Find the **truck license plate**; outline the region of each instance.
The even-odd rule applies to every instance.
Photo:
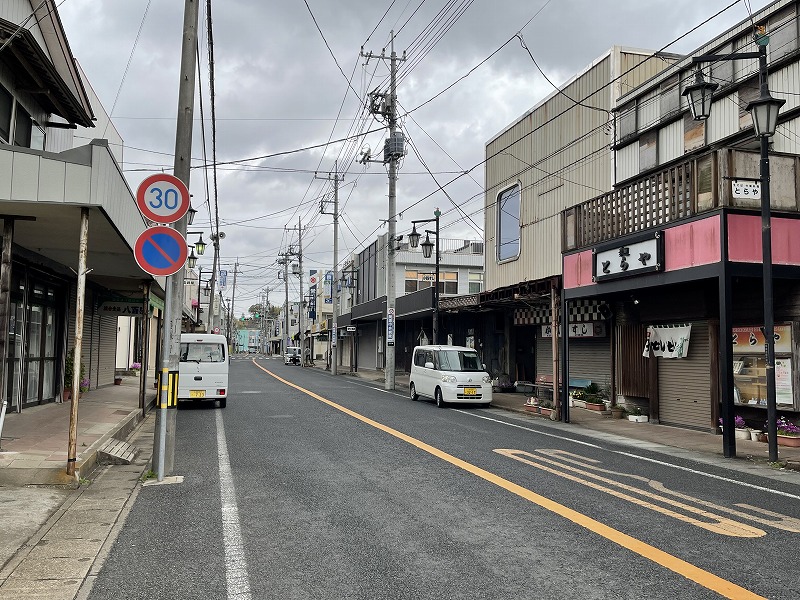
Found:
[[[204,398],[205,396],[205,390],[190,390],[190,398]]]

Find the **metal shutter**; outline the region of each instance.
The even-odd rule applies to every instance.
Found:
[[[605,383],[610,384],[611,376],[611,356],[610,339],[606,337],[593,339],[585,338],[570,338],[569,343],[569,353],[570,359],[569,366],[570,378],[589,379],[601,386]],[[552,375],[552,339],[539,336],[536,341],[536,375]]]
[[[688,355],[683,359],[670,359],[658,358],[659,398],[660,423],[707,430],[711,423],[711,396],[710,365],[711,361],[708,322],[691,322],[692,327]]]
[[[117,348],[116,344],[118,327],[117,326],[118,317],[115,315],[105,315],[101,314],[98,318],[99,324],[99,339],[96,344],[99,349],[97,377],[95,381],[97,386],[113,385],[116,363],[116,352]],[[134,319],[132,323],[134,327],[138,327],[138,320]]]

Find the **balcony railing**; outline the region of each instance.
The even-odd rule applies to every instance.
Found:
[[[697,175],[706,171],[710,174],[711,154],[703,157],[682,163],[643,179],[637,180],[563,211],[562,216],[563,248],[569,250],[591,246],[602,242],[663,225],[670,222],[687,218],[698,212],[695,192],[698,188]],[[701,181],[699,185],[710,190],[710,176],[708,181]]]
[[[760,201],[752,198],[733,198],[731,181],[736,178],[756,178],[759,174],[759,153],[730,148],[722,148],[677,164],[649,176],[629,182],[612,191],[562,211],[562,247],[566,251],[591,247],[606,241],[666,225],[723,206],[756,211],[760,209]],[[772,153],[770,171],[773,182],[771,200],[772,210],[798,213],[800,204],[797,199],[800,188],[800,157],[795,155],[780,155]]]

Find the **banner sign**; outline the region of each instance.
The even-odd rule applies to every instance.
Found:
[[[395,340],[395,308],[387,308],[386,333],[387,342],[387,346],[394,346]]]
[[[219,291],[226,292],[227,284],[227,274],[228,274],[227,270],[220,270],[218,278],[218,285]]]
[[[765,337],[760,327],[753,326],[751,327],[736,327],[732,329],[733,354],[765,354]],[[774,347],[775,353],[785,353],[790,354],[792,351],[791,326],[783,324],[774,326]]]
[[[647,340],[643,352],[644,358],[649,358],[651,350],[655,357],[672,358],[685,358],[688,352],[691,330],[691,325],[683,326],[649,326],[647,330]]]

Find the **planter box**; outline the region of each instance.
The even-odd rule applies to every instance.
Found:
[[[550,408],[540,407],[539,411],[541,415],[549,417],[552,413],[554,409]]]
[[[525,404],[524,406],[524,410],[531,413],[538,414],[540,413],[540,407],[539,405],[535,405]]]
[[[777,437],[777,442],[778,446],[791,447],[800,447],[800,437],[794,436],[786,436],[778,434]]]
[[[648,416],[646,415],[628,415],[628,420],[632,422],[639,423],[644,423],[648,422]]]
[[[586,403],[584,400],[574,399],[572,401],[573,406],[577,408],[586,408]]]
[[[606,409],[604,403],[597,404],[588,402],[585,403],[585,408],[589,410],[599,411],[603,411]]]

